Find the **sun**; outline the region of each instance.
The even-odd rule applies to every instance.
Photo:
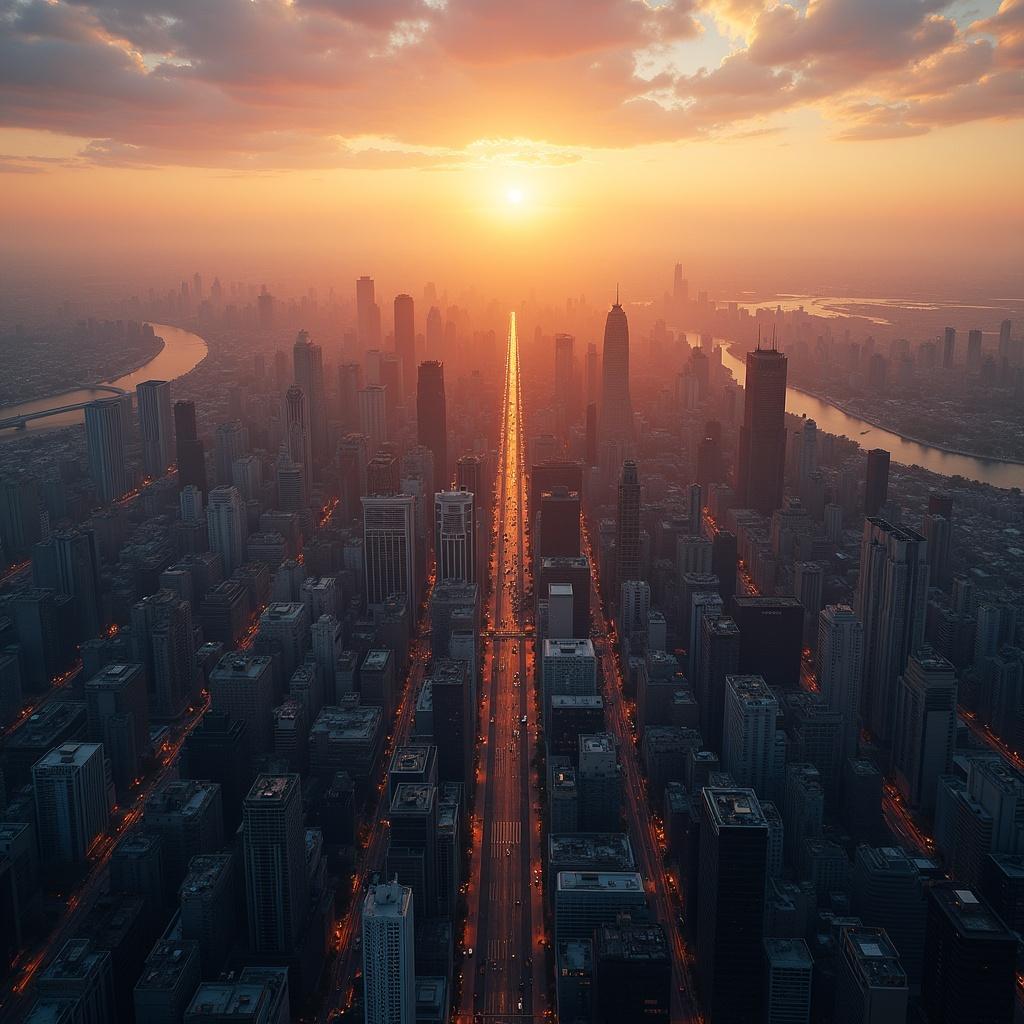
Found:
[[[525,199],[525,194],[522,188],[516,187],[510,187],[506,192],[506,202],[512,206],[521,206]]]

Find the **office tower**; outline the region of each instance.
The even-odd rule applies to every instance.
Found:
[[[371,886],[367,893],[362,910],[363,984],[366,1024],[385,1022],[389,1024],[416,1024],[413,895],[411,889],[394,882]]]
[[[651,607],[650,585],[645,581],[636,579],[628,579],[621,582],[619,605],[619,631],[624,641],[628,642],[631,648],[640,652],[646,651]]]
[[[697,974],[704,1010],[716,1024],[740,1023],[761,1019],[764,990],[757,982],[763,975],[763,927],[767,858],[768,826],[753,789],[705,787],[700,794],[701,826],[698,879],[698,901]]]
[[[740,430],[735,490],[738,507],[755,509],[765,515],[782,506],[786,443],[785,412],[787,357],[774,348],[765,350],[759,347],[747,354],[746,365],[744,420]]]
[[[421,744],[417,743],[397,747],[392,757],[388,772],[386,797],[389,807],[394,799],[398,786],[404,783],[431,784],[437,785],[438,778],[437,759],[437,747],[430,744]]]
[[[855,609],[864,629],[864,679],[861,708],[861,719],[879,742],[892,742],[896,679],[905,668],[908,658],[923,644],[929,573],[927,542],[913,530],[892,526],[882,518],[868,518],[864,523]]]
[[[777,788],[777,754],[776,725],[779,712],[776,697],[759,675],[730,675],[726,677],[722,755],[722,768],[731,774],[741,786],[749,786],[765,797],[770,796]]]
[[[109,950],[96,948],[87,938],[75,938],[65,943],[51,963],[40,972],[35,984],[39,999],[36,1005],[50,1008],[28,1014],[28,1021],[58,1020],[97,1024],[114,1020],[116,1016],[115,982],[113,970],[113,958]]]
[[[232,465],[235,460],[242,457],[248,449],[248,430],[239,419],[218,424],[215,430],[214,450],[215,475],[218,484],[232,484]]]
[[[860,710],[864,665],[864,630],[859,620],[850,607],[843,605],[829,605],[820,612],[819,623],[817,661],[817,678],[820,691],[829,710],[842,716],[839,763],[843,764],[857,754],[858,745]]]
[[[132,488],[125,457],[125,437],[129,426],[124,421],[125,413],[124,404],[120,398],[107,398],[89,403],[85,408],[86,443],[89,471],[99,500],[105,504],[115,501],[125,495]]]
[[[185,779],[214,781],[220,785],[225,834],[230,835],[236,831],[241,819],[243,802],[250,784],[250,748],[245,721],[233,718],[218,710],[209,710],[184,742],[179,767],[181,777]]]
[[[819,562],[810,562],[800,561],[794,565],[794,595],[802,606],[804,623],[803,634],[804,647],[811,649],[816,648],[818,638],[819,614],[822,608],[824,584],[824,565]]]
[[[250,943],[252,951],[258,954],[291,955],[298,946],[307,911],[308,885],[300,776],[294,774],[278,775],[262,774],[256,779],[245,800],[243,822],[243,848]]]
[[[210,674],[209,685],[212,706],[214,710],[244,724],[250,751],[255,754],[267,752],[271,746],[271,714],[274,703],[274,689],[272,663],[270,657],[250,655],[242,652],[235,652],[224,656]]]
[[[309,498],[313,467],[312,452],[312,435],[309,405],[305,394],[299,385],[295,384],[287,389],[285,400],[285,411],[288,448],[292,461],[302,467],[304,476],[305,499]]]
[[[478,585],[454,579],[449,579],[436,584],[431,592],[430,601],[431,652],[434,657],[448,656],[453,630],[460,628],[469,628],[475,632],[478,628],[480,598]]]
[[[1012,1021],[1014,1017],[1016,977],[1015,962],[1016,938],[983,900],[970,888],[956,882],[936,882],[929,890],[922,1001],[930,1022],[937,1024],[979,1024],[983,1022]]]
[[[290,677],[302,663],[307,649],[310,620],[310,612],[306,605],[300,601],[270,602],[262,612],[259,618],[259,639],[271,642],[273,648],[280,651],[280,669],[286,677]]]
[[[877,847],[861,844],[856,848],[850,882],[851,911],[869,926],[883,928],[896,948],[910,985],[917,986],[921,982],[925,941],[926,895],[918,869],[911,857],[901,848],[889,846]]]
[[[135,1019],[150,1024],[180,1024],[202,976],[200,951],[196,941],[161,938],[155,945],[146,959],[142,974],[133,989]]]
[[[546,638],[555,639],[572,639],[574,635],[573,622],[573,590],[571,584],[550,584],[548,588],[547,607],[547,619]]]
[[[473,751],[475,727],[475,705],[466,663],[462,660],[439,658],[433,661],[424,685],[429,684],[432,691],[434,736],[444,738],[438,745],[438,777],[440,782],[458,782],[469,785],[473,778]]]
[[[1001,366],[1010,357],[1011,351],[1011,339],[1012,321],[1009,319],[1004,319],[1000,325],[998,344],[998,354]]]
[[[435,529],[436,576],[438,582],[450,579],[459,579],[469,582],[476,582],[474,495],[466,490],[441,491],[435,495],[434,525]]]
[[[371,495],[390,495],[397,494],[402,490],[399,477],[399,463],[394,454],[384,451],[379,451],[366,465],[366,494]]]
[[[196,487],[205,495],[207,489],[207,484],[204,449],[202,441],[198,439],[195,404],[190,401],[179,401],[174,404],[174,417],[176,445],[176,457],[179,489],[192,485]]]
[[[598,459],[598,413],[596,403],[591,402],[586,405],[585,414],[585,460],[587,465],[593,467],[597,465]]]
[[[813,961],[806,943],[802,938],[765,938],[764,943],[766,964],[765,1024],[810,1024]]]
[[[373,606],[380,605],[392,595],[404,595],[414,607],[418,602],[419,584],[415,569],[415,498],[410,495],[362,497],[364,569],[367,604]]]
[[[555,881],[555,923],[556,943],[592,938],[595,931],[603,925],[615,925],[620,914],[629,914],[637,921],[646,920],[647,907],[642,876],[638,873],[625,871],[558,871]]]
[[[301,389],[306,400],[307,425],[310,438],[311,458],[318,463],[327,456],[327,418],[322,347],[311,342],[308,332],[300,330],[293,347],[293,367],[295,384]],[[312,473],[312,464],[306,464],[307,475]]]
[[[110,664],[85,683],[89,740],[103,744],[105,756],[110,760],[112,778],[120,799],[125,803],[135,778],[141,775],[140,762],[147,754],[149,745],[148,710],[145,673],[141,665]]]
[[[615,582],[617,587],[627,580],[640,579],[640,487],[636,462],[627,459],[623,464],[618,490],[615,545]]]
[[[395,351],[401,360],[402,382],[402,398],[407,404],[411,402],[416,392],[416,367],[414,301],[411,296],[406,294],[398,294],[394,300],[394,337]]]
[[[443,363],[433,360],[420,363],[418,374],[417,397],[417,441],[431,450],[434,458],[434,491],[445,491],[451,483],[448,470],[446,406]]]
[[[629,442],[633,434],[633,413],[630,395],[629,364],[629,338],[627,317],[617,298],[607,316],[604,334],[602,368],[602,391],[600,413],[600,434],[603,441]]]
[[[968,344],[966,358],[966,368],[969,373],[976,373],[980,371],[982,363],[982,331],[974,329],[968,332]]]
[[[922,524],[922,533],[927,542],[931,566],[931,584],[942,589],[948,589],[950,582],[951,532],[951,521],[943,515],[929,513],[924,516]]]
[[[571,635],[576,638],[585,638],[590,632],[590,618],[591,578],[589,561],[584,555],[574,558],[540,558],[537,573],[537,583],[536,592],[539,600],[549,597],[550,587],[555,583],[571,585],[573,622]]]
[[[551,698],[556,695],[595,695],[597,691],[597,663],[593,641],[588,638],[583,640],[545,639],[543,643],[542,678],[543,705],[542,712],[545,722],[550,721],[551,707]]]
[[[834,1024],[904,1024],[907,1018],[908,994],[907,978],[896,949],[884,929],[852,925],[841,928],[836,961],[835,1009]]]
[[[83,527],[53,531],[49,537],[35,545],[32,551],[32,567],[33,585],[51,590],[56,596],[71,598],[74,613],[75,635],[79,641],[98,637],[102,627],[102,608],[100,588],[100,565],[94,530]]]
[[[882,449],[872,449],[867,452],[867,469],[865,491],[864,513],[866,517],[873,517],[878,515],[880,510],[887,503],[890,453]]]
[[[939,778],[951,770],[956,728],[957,708],[957,692],[956,673],[952,664],[925,646],[911,656],[897,683],[893,758],[898,788],[905,801],[930,816],[934,809]]]
[[[159,590],[131,607],[133,658],[145,666],[149,693],[149,713],[156,718],[171,719],[181,714],[193,694],[195,679],[195,642],[191,604],[172,591]]]
[[[803,610],[799,602],[794,597],[745,597],[737,596],[733,598],[733,615],[740,630],[740,672],[761,674],[770,687],[794,688],[799,685],[802,650]]]
[[[683,593],[688,597],[689,605],[685,610],[683,639],[687,646],[686,672],[689,679],[694,679],[698,677],[703,659],[703,621],[708,618],[716,620],[722,616],[723,604],[720,595],[712,589],[702,589],[692,590],[690,586],[691,582],[695,583],[702,574],[684,574],[684,584]]]
[[[954,327],[946,327],[944,333],[943,356],[943,369],[949,370],[953,368],[955,355],[956,331]]]
[[[535,544],[536,555],[540,557],[577,557],[580,553],[580,528],[581,508],[580,497],[578,493],[559,486],[542,492],[536,521],[538,526]]]
[[[381,338],[380,309],[375,300],[375,290],[373,278],[363,274],[356,283],[357,327],[359,343],[363,349],[375,349],[380,347]]]
[[[204,502],[203,492],[195,484],[187,484],[179,492],[179,511],[182,522],[186,524],[198,524],[205,521]]]
[[[104,762],[104,750],[102,744],[67,742],[53,748],[32,766],[32,776],[40,853],[43,861],[75,864],[84,862],[93,843],[107,828],[110,811]]]
[[[275,469],[279,510],[286,512],[300,512],[307,507],[307,469],[293,460],[286,446],[281,444]],[[250,558],[255,557],[250,553]]]
[[[579,738],[577,779],[579,799],[579,830],[590,832],[616,832],[620,830],[623,794],[623,779],[619,768],[615,739],[610,733],[582,734]]]
[[[421,908],[424,918],[438,913],[437,856],[438,793],[436,784],[404,782],[397,786],[389,809],[389,833],[386,874],[412,890],[414,904]]]
[[[171,440],[173,424],[169,381],[150,380],[137,384],[136,397],[143,450],[143,468],[146,476],[154,479],[164,475],[171,463]]]
[[[224,842],[222,801],[219,783],[214,782],[191,780],[172,780],[151,795],[146,803],[145,817],[147,829],[161,837],[163,876],[171,896],[175,895],[193,857],[203,854],[218,852]]]
[[[29,475],[15,478],[0,479],[0,547],[9,558],[26,553],[40,537],[40,503],[39,486],[35,478]]]
[[[738,673],[739,655],[739,630],[734,620],[724,616],[703,616],[700,623],[702,633],[700,657],[695,678],[700,714],[700,729],[705,744],[709,750],[720,752],[722,747],[727,678]]]
[[[262,462],[256,455],[246,454],[232,461],[230,483],[238,489],[243,500],[247,501],[259,498],[262,481]]]
[[[738,550],[738,540],[734,533],[719,529],[714,535],[712,542],[712,560],[711,571],[719,580],[718,591],[726,608],[731,608],[736,589]]]
[[[700,440],[697,447],[697,458],[696,469],[697,481],[704,490],[709,489],[711,484],[724,482],[724,471],[721,447],[721,424],[717,421],[713,420],[706,423]]]
[[[601,1024],[644,1024],[657,1021],[668,1022],[670,1018],[672,982],[672,966],[669,944],[663,927],[659,924],[633,923],[625,918],[613,924],[602,924],[595,932],[593,947],[596,1019]]]
[[[554,337],[554,394],[556,413],[556,430],[558,438],[563,442],[567,439],[569,425],[575,421],[576,405],[574,383],[574,337],[568,334],[560,333]]]
[[[357,391],[359,431],[368,438],[367,447],[368,454],[372,457],[389,438],[387,418],[387,402],[386,389],[380,384],[371,384]]]
[[[244,546],[245,538],[245,514],[241,498],[237,490],[231,486],[217,486],[210,491],[207,509],[207,521],[210,549],[221,557],[225,576],[230,576],[245,560]]]

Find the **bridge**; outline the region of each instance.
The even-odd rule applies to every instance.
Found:
[[[32,421],[82,409],[97,399],[91,399],[86,401],[30,411],[21,414],[0,419],[0,430],[9,429],[25,429],[28,423]],[[126,390],[110,384],[99,383],[82,385],[72,388],[68,393],[78,390],[89,390],[106,392],[116,396],[128,394]],[[0,409],[0,415],[4,410]]]

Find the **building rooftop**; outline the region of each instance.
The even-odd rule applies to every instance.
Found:
[[[382,708],[374,705],[356,705],[351,707],[327,706],[321,710],[311,728],[311,736],[327,733],[332,741],[347,740],[370,740],[375,734],[382,716]]]
[[[611,960],[636,963],[666,963],[670,961],[669,945],[663,927],[658,924],[643,924],[621,923],[615,925],[605,924],[600,926],[596,933],[595,948],[595,955],[598,962]]]
[[[555,597],[573,597],[573,588],[571,584],[565,583],[550,583],[548,589],[548,595],[549,599]]]
[[[643,746],[648,753],[668,753],[699,749],[702,743],[700,733],[695,729],[679,726],[662,725],[658,726],[649,726],[644,730],[643,739]]]
[[[246,804],[253,804],[278,803],[283,802],[291,791],[300,784],[300,777],[295,774],[282,774],[278,775],[262,774],[255,780],[245,800]]]
[[[390,650],[386,649],[375,649],[367,652],[361,667],[361,671],[382,671],[386,669],[388,664],[392,659],[392,654]]]
[[[772,705],[777,705],[776,697],[761,675],[726,675],[726,688],[732,690],[745,705],[753,707],[766,707]]]
[[[135,988],[166,990],[172,990],[176,988],[191,959],[199,957],[199,946],[197,942],[188,940],[174,941],[161,939],[155,945],[147,958],[142,974]]]
[[[749,828],[766,827],[767,823],[754,790],[745,788],[721,788],[708,786],[703,789],[705,803],[718,827],[741,828]]]
[[[55,700],[51,700],[25,719],[23,723],[4,741],[8,749],[22,747],[34,748],[52,742],[51,737],[61,730],[72,726],[76,718],[80,718],[83,724],[86,717],[86,706],[85,702]]]
[[[584,734],[579,736],[579,747],[580,753],[593,754],[614,754],[616,750],[614,738],[610,733],[598,733],[594,734]]]
[[[143,671],[142,666],[135,664],[109,664],[102,669],[94,676],[86,682],[86,689],[110,689],[122,686]]]
[[[790,596],[743,596],[736,594],[733,599],[737,606],[741,608],[797,608],[802,611],[803,607],[797,598]]]
[[[587,639],[545,639],[543,655],[544,658],[583,658],[592,659],[596,657],[592,640]]]
[[[391,772],[421,773],[427,769],[431,747],[427,744],[410,744],[396,747],[392,759],[390,767]]]
[[[253,680],[257,679],[270,667],[271,659],[267,656],[254,655],[238,652],[233,652],[225,655],[211,672],[211,679],[246,678]]]
[[[300,602],[275,602],[268,605],[260,617],[260,622],[289,621],[294,621],[300,618],[305,612],[305,605]]]
[[[560,974],[567,971],[575,975],[591,975],[593,967],[593,948],[591,940],[571,940],[558,944],[558,970]]]
[[[600,871],[596,872],[580,871],[559,871],[557,875],[557,891],[592,892],[614,893],[618,892],[644,893],[642,876],[636,872]]]
[[[215,890],[231,870],[232,858],[230,854],[201,854],[195,856],[190,860],[187,873],[179,893],[182,899],[197,897]]]
[[[771,937],[765,938],[764,943],[767,958],[771,967],[811,970],[814,965],[807,944],[803,939]]]
[[[436,785],[427,783],[406,783],[398,784],[395,791],[390,810],[391,816],[407,814],[420,814],[428,810],[432,803],[436,802]]]
[[[860,926],[848,926],[843,929],[843,943],[849,950],[854,962],[854,969],[858,971],[864,984],[871,988],[906,988],[907,980],[896,949],[883,929]]]
[[[109,955],[106,951],[93,948],[89,940],[84,937],[67,941],[55,958],[40,974],[40,979],[44,981],[74,981],[86,979],[98,969],[101,961]]]
[[[220,983],[204,982],[197,990],[186,1012],[186,1021],[190,1015],[212,1017],[219,1019],[236,1019],[240,1021],[261,1019],[266,1012],[266,1007],[269,997],[263,985],[256,983]]]
[[[399,918],[410,911],[412,900],[412,890],[395,882],[373,886],[368,891],[363,910],[363,918]]]
[[[600,865],[622,871],[635,870],[635,860],[628,836],[622,833],[557,833],[549,835],[548,848],[549,864],[571,864],[578,869]]]
[[[220,789],[219,783],[191,780],[172,780],[150,796],[146,803],[146,815],[177,814],[187,817],[198,815],[202,812]]]
[[[581,709],[603,711],[603,698],[598,695],[559,695],[551,695],[550,701],[552,709]]]
[[[102,751],[102,745],[91,743],[66,742],[48,752],[36,762],[34,769],[41,768],[58,768],[70,766],[83,766],[98,751]]]
[[[941,911],[961,935],[977,939],[981,938],[994,939],[1005,938],[1012,941],[1012,935],[998,917],[968,886],[953,882],[946,884],[937,884],[931,888],[930,893]]]

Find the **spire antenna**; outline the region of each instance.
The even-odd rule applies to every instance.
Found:
[[[616,288],[616,306],[620,305],[619,294],[619,285],[617,281]]]

